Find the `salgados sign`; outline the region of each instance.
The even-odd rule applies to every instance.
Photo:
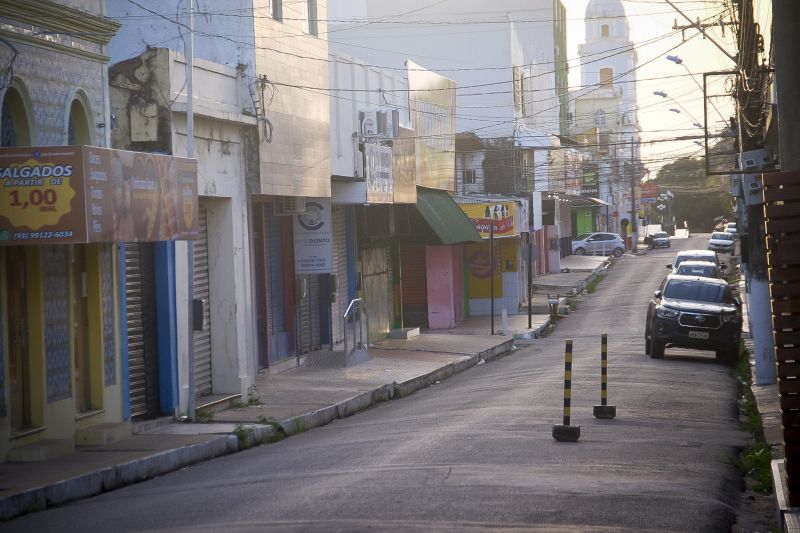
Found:
[[[59,146],[55,147],[17,147],[0,149],[0,245],[111,242],[180,240],[195,240],[198,234],[197,170],[196,161],[157,154],[124,151],[84,146]]]

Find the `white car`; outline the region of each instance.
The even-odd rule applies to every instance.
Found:
[[[738,233],[737,224],[736,222],[730,222],[725,225],[725,227],[723,231],[729,233],[736,234]]]
[[[733,253],[735,248],[735,239],[734,234],[726,232],[713,232],[708,243],[708,249],[715,252]]]
[[[572,240],[572,253],[575,255],[602,255],[606,256],[613,255],[618,258],[624,253],[625,245],[620,235],[606,232],[583,233]]]
[[[686,250],[678,252],[673,263],[667,264],[666,267],[671,270],[673,274],[677,272],[678,267],[685,261],[709,261],[719,266],[720,264],[716,252],[710,250],[694,249]],[[724,266],[720,266],[720,268],[724,268]]]

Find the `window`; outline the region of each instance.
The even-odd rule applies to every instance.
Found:
[[[465,184],[476,184],[476,173],[475,169],[464,169],[461,171],[462,175],[462,182]]]
[[[272,18],[278,21],[283,21],[282,0],[271,0]]]
[[[308,29],[308,35],[318,36],[318,29],[317,0],[307,0]]]
[[[598,139],[599,151],[602,153],[608,153],[609,149],[609,145],[610,141],[608,133],[601,133],[598,135]]]
[[[612,85],[613,79],[613,68],[600,68],[600,85],[604,86],[608,86]]]
[[[92,145],[91,132],[85,108],[81,101],[76,98],[71,104],[68,118],[67,145]]]
[[[604,111],[602,110],[598,110],[595,115],[595,125],[598,126],[606,126],[606,115]]]
[[[609,25],[605,24],[604,23],[601,27],[601,36],[604,37],[609,37],[610,34]]]

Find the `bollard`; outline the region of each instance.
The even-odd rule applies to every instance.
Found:
[[[595,405],[593,411],[595,418],[602,419],[611,419],[615,418],[616,412],[616,407],[612,405],[607,405],[607,397],[608,393],[607,388],[607,334],[603,334],[601,344],[601,405]]]
[[[572,339],[566,340],[565,355],[564,392],[563,413],[563,425],[554,425],[552,431],[553,438],[560,442],[577,442],[580,436],[580,426],[570,426],[571,408],[571,391],[572,357]]]

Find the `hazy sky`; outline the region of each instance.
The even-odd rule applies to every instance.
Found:
[[[731,70],[735,64],[715,46],[692,29],[686,30],[684,43],[681,33],[672,29],[675,19],[681,25],[689,23],[664,0],[623,0],[631,29],[631,38],[637,45],[638,58],[637,81],[639,111],[638,116],[642,132],[642,158],[654,176],[659,166],[673,158],[701,150],[691,140],[669,143],[662,142],[649,144],[648,141],[672,138],[677,136],[702,134],[702,130],[693,126],[694,121],[703,123],[702,72]],[[569,58],[577,58],[578,46],[584,39],[584,13],[589,0],[563,0],[567,10],[568,24]],[[707,22],[718,21],[724,9],[723,2],[719,0],[692,1],[678,0],[673,3],[693,19],[699,18]],[[733,111],[732,102],[729,97],[713,99],[719,113],[709,106],[709,129],[712,134],[719,131]],[[732,32],[726,29],[724,38],[719,28],[707,30],[731,55],[735,55],[736,47]],[[724,94],[726,85],[725,77],[720,77],[710,86],[715,94]],[[579,85],[580,72],[576,62],[571,62],[570,85]],[[666,55],[677,55],[685,61],[682,66],[666,60]],[[654,91],[665,91],[669,98],[653,95]],[[678,109],[680,113],[671,112],[670,108]]]

